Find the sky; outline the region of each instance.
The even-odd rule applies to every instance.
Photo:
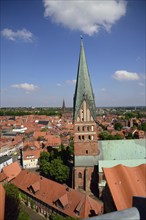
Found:
[[[146,34],[146,0],[52,0],[0,0],[1,8],[1,26],[0,30],[1,36],[1,53],[0,64],[1,80],[1,107],[61,107],[64,99],[66,107],[72,107],[76,81],[78,64],[80,47],[80,37],[82,34],[85,52],[96,104],[97,107],[120,106],[144,106],[146,103],[146,68],[145,64]]]

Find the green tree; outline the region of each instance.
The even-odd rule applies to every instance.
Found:
[[[137,117],[137,113],[135,112],[128,112],[126,113],[125,114],[125,119],[128,120],[131,118],[133,118]]]
[[[49,167],[49,173],[52,178],[53,179],[58,182],[63,183],[69,178],[69,168],[65,165],[64,165],[62,160],[60,159],[55,159],[51,161]]]
[[[139,128],[137,129],[142,130],[146,132],[146,122],[143,122],[142,124],[137,127]]]
[[[50,165],[48,161],[44,160],[43,159],[40,163],[40,169],[39,167],[40,173],[40,174],[46,177],[48,176],[49,172],[49,165]]]
[[[99,135],[100,140],[109,140],[111,138],[109,137],[110,135],[108,131],[102,131],[104,132],[100,132]]]
[[[18,216],[19,212],[20,204],[19,191],[17,187],[11,183],[8,183],[4,185],[5,190],[6,192],[5,213],[5,219],[8,220],[16,220]]]
[[[55,213],[52,213],[49,217],[50,220],[74,220],[79,218],[68,217],[70,216],[67,217],[64,217]]]
[[[20,211],[20,212],[18,216],[17,220],[31,220],[31,219],[29,215],[26,211]]]
[[[49,161],[49,153],[44,151],[40,153],[39,163],[40,162],[43,160]]]
[[[128,133],[126,136],[126,139],[133,139],[132,133]]]
[[[40,165],[39,169],[41,174],[42,175],[47,177],[49,173],[49,153],[47,152],[42,152],[40,155],[39,162],[39,167]]]
[[[117,122],[117,124],[116,122],[114,126],[115,130],[121,131],[119,130],[122,130],[123,126],[120,122],[119,122]]]
[[[115,136],[114,134],[114,140],[122,140],[123,138],[120,134],[116,134]]]
[[[74,144],[73,140],[70,140],[70,145],[69,143],[68,149],[70,156],[73,156],[74,154]]]

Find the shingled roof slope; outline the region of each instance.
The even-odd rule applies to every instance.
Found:
[[[40,176],[35,173],[29,172],[25,170],[22,170],[20,174],[13,180],[12,179],[12,183],[16,185],[17,187],[26,192],[32,196],[42,201],[47,204],[48,204],[57,210],[69,216],[75,217],[79,217],[83,218],[87,217],[91,214],[91,210],[94,210],[96,214],[97,215],[102,213],[103,204],[100,201],[92,199],[93,198],[84,199],[86,196],[85,194],[73,189],[69,188],[64,185],[58,183],[48,179]],[[40,183],[39,188],[40,186],[39,190],[33,193],[32,190],[28,190],[31,185],[32,187],[35,182]],[[76,210],[76,208],[82,199],[83,198],[83,204],[82,204],[80,209],[77,215]],[[59,205],[58,207],[56,202],[60,200],[64,207],[62,210],[60,206]]]
[[[112,196],[117,209],[117,210],[121,210],[132,207],[132,198],[133,196],[137,196],[146,197],[146,164],[142,164],[138,166],[134,167],[127,167],[120,164],[114,167],[110,168],[103,168],[103,171],[110,190]]]
[[[2,172],[7,176],[7,181],[9,182],[10,181],[18,175],[21,171],[20,165],[19,165],[18,161],[15,161],[15,162],[9,165],[4,167]]]

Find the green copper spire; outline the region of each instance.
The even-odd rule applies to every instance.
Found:
[[[84,100],[86,101],[87,105],[90,110],[92,116],[95,121],[96,117],[96,110],[94,96],[92,87],[90,77],[86,60],[83,43],[82,38],[81,36],[81,38],[80,53],[78,66],[77,79],[75,91],[74,98],[74,111],[73,120],[75,121],[76,119],[81,106]]]

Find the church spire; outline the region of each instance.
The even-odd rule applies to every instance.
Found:
[[[62,109],[62,113],[65,113],[65,108],[66,110],[65,104],[65,100],[63,99]]]
[[[86,60],[83,43],[83,39],[81,35],[80,51],[78,67],[77,78],[76,86],[75,90],[74,99],[74,111],[73,120],[75,121],[77,117],[81,106],[84,100],[86,101],[87,105],[90,110],[92,116],[95,121],[96,119],[96,110],[94,96],[92,87],[90,77]]]

